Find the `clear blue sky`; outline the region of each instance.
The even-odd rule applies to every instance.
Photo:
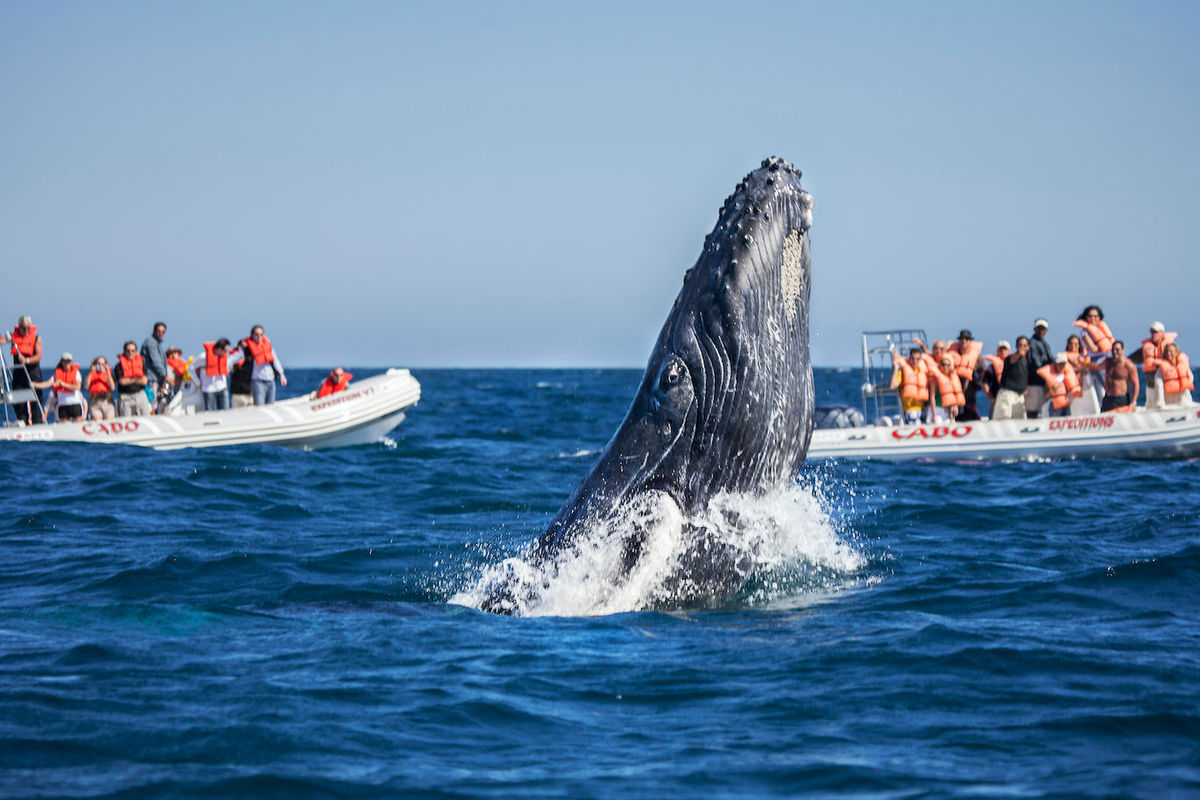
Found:
[[[767,155],[795,162],[814,196],[812,329],[816,364],[857,364],[857,333],[864,328],[919,326],[944,337],[967,325],[988,344],[1029,331],[1035,316],[1047,316],[1056,348],[1083,304],[1099,302],[1118,336],[1138,341],[1159,318],[1199,357],[1195,232],[1200,214],[1200,5],[1193,3],[758,3],[38,2],[0,4],[0,324],[31,313],[53,355],[68,348],[81,360],[143,338],[156,318],[169,322],[168,341],[194,353],[204,339],[243,336],[253,322],[265,325],[286,365],[641,366],[725,195]]]

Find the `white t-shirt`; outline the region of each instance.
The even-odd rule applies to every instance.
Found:
[[[82,389],[74,390],[68,390],[56,387],[54,390],[56,395],[57,405],[60,407],[72,405],[83,405],[83,398]],[[84,377],[82,368],[80,368],[76,376],[80,381],[82,387],[83,376]]]

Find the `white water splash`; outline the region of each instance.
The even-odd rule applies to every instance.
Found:
[[[451,598],[451,603],[481,608],[497,587],[504,587],[512,600],[510,611],[523,616],[590,616],[658,608],[681,608],[727,604],[776,607],[800,605],[827,597],[830,593],[855,582],[866,561],[862,554],[841,538],[814,490],[798,486],[768,496],[722,495],[714,499],[702,515],[686,521],[671,497],[659,492],[642,495],[616,518],[598,523],[555,558],[535,567],[521,558],[510,558],[486,569],[472,585]],[[636,558],[627,566],[630,541],[641,541]]]

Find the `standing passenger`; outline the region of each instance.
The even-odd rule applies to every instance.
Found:
[[[1091,305],[1085,308],[1073,325],[1085,330],[1083,345],[1086,351],[1092,356],[1101,355],[1106,355],[1110,352],[1115,339],[1110,328],[1104,321],[1104,315],[1099,306]]]
[[[270,340],[265,336],[262,326],[254,325],[248,338],[241,343],[249,349],[253,363],[251,378],[252,395],[255,405],[269,404],[275,402],[275,389],[274,378],[278,375],[281,385],[286,387],[287,380],[280,362],[273,350]]]
[[[1118,411],[1131,411],[1135,410],[1139,387],[1137,368],[1130,360],[1124,357],[1124,343],[1116,339],[1111,346],[1111,356],[1100,363],[1090,364],[1087,368],[1093,371],[1105,370],[1105,396],[1102,401],[1101,412]]]
[[[140,354],[143,359],[147,380],[147,388],[152,396],[157,397],[159,386],[166,381],[167,373],[166,358],[163,347],[163,340],[167,327],[165,323],[160,321],[154,324],[151,335],[144,340],[140,349]]]
[[[37,402],[18,403],[13,405],[15,415],[18,420],[26,424],[37,424],[44,421],[43,414],[44,396],[39,388],[33,386],[34,382],[42,382],[40,362],[42,355],[42,340],[29,315],[21,316],[11,335],[0,335],[0,345],[11,340],[11,351],[14,361],[14,367],[12,373],[12,390],[31,389],[37,395]]]
[[[204,411],[230,409],[230,400],[228,386],[229,369],[233,359],[241,354],[236,350],[229,352],[230,341],[223,337],[214,342],[204,342],[205,359],[200,371],[202,399]]]
[[[1194,388],[1194,379],[1187,356],[1180,349],[1176,343],[1172,342],[1165,345],[1162,358],[1156,360],[1155,367],[1161,376],[1163,387],[1163,396],[1164,406],[1183,405],[1191,405],[1191,392]]]
[[[1003,374],[1004,360],[1011,354],[1011,344],[1006,340],[999,340],[995,355],[985,355],[981,357],[986,363],[982,378],[984,391],[990,404],[994,406],[1000,389],[1000,381]]]
[[[1054,364],[1041,367],[1038,371],[1045,383],[1046,394],[1051,404],[1050,417],[1065,417],[1070,415],[1072,398],[1082,397],[1083,393],[1079,381],[1066,353],[1058,353]]]
[[[81,390],[82,380],[78,364],[74,363],[72,354],[64,351],[55,370],[53,389],[57,400],[56,411],[57,420],[61,422],[79,421],[83,419],[85,401]]]
[[[1163,399],[1159,384],[1161,380],[1157,372],[1157,364],[1163,357],[1164,348],[1175,340],[1178,334],[1165,332],[1165,325],[1159,321],[1154,321],[1150,327],[1150,337],[1142,341],[1141,357],[1146,383],[1146,408],[1161,408],[1163,404]]]
[[[1045,340],[1045,336],[1048,331],[1048,323],[1044,318],[1038,318],[1034,324],[1034,337],[1030,340],[1028,390],[1025,395],[1025,401],[1026,418],[1035,419],[1039,417],[1041,407],[1045,399],[1045,387],[1044,380],[1038,370],[1054,361],[1054,355],[1050,346]]]
[[[1029,357],[1030,343],[1027,337],[1022,336],[1017,339],[1017,351],[1005,358],[1003,372],[1000,379],[1000,390],[997,396],[992,415],[992,420],[1020,419],[1025,408],[1025,396],[1029,383]]]
[[[145,391],[148,379],[145,373],[144,362],[135,342],[131,340],[125,343],[114,372],[118,387],[117,408],[117,416],[147,416],[151,414],[151,407]]]
[[[101,356],[93,359],[87,380],[90,403],[90,418],[94,420],[113,419],[116,415],[113,400],[113,393],[115,389],[115,381],[105,359]]]
[[[900,358],[893,348],[891,355],[895,369],[890,382],[890,389],[899,389],[904,424],[920,424],[922,412],[929,398],[928,375],[922,356],[922,349],[915,347],[910,349],[907,361]]]

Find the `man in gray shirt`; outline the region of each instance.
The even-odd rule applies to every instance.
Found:
[[[1048,331],[1048,322],[1043,318],[1038,318],[1034,324],[1034,335],[1030,341],[1029,359],[1029,384],[1025,396],[1026,417],[1030,419],[1038,418],[1045,398],[1045,383],[1036,370],[1045,365],[1054,363],[1054,355],[1049,344],[1045,340],[1045,336]]]
[[[143,359],[147,381],[147,386],[153,394],[157,394],[158,386],[166,381],[167,368],[163,340],[167,327],[165,323],[160,321],[154,324],[151,335],[146,338],[141,345],[140,352]]]

